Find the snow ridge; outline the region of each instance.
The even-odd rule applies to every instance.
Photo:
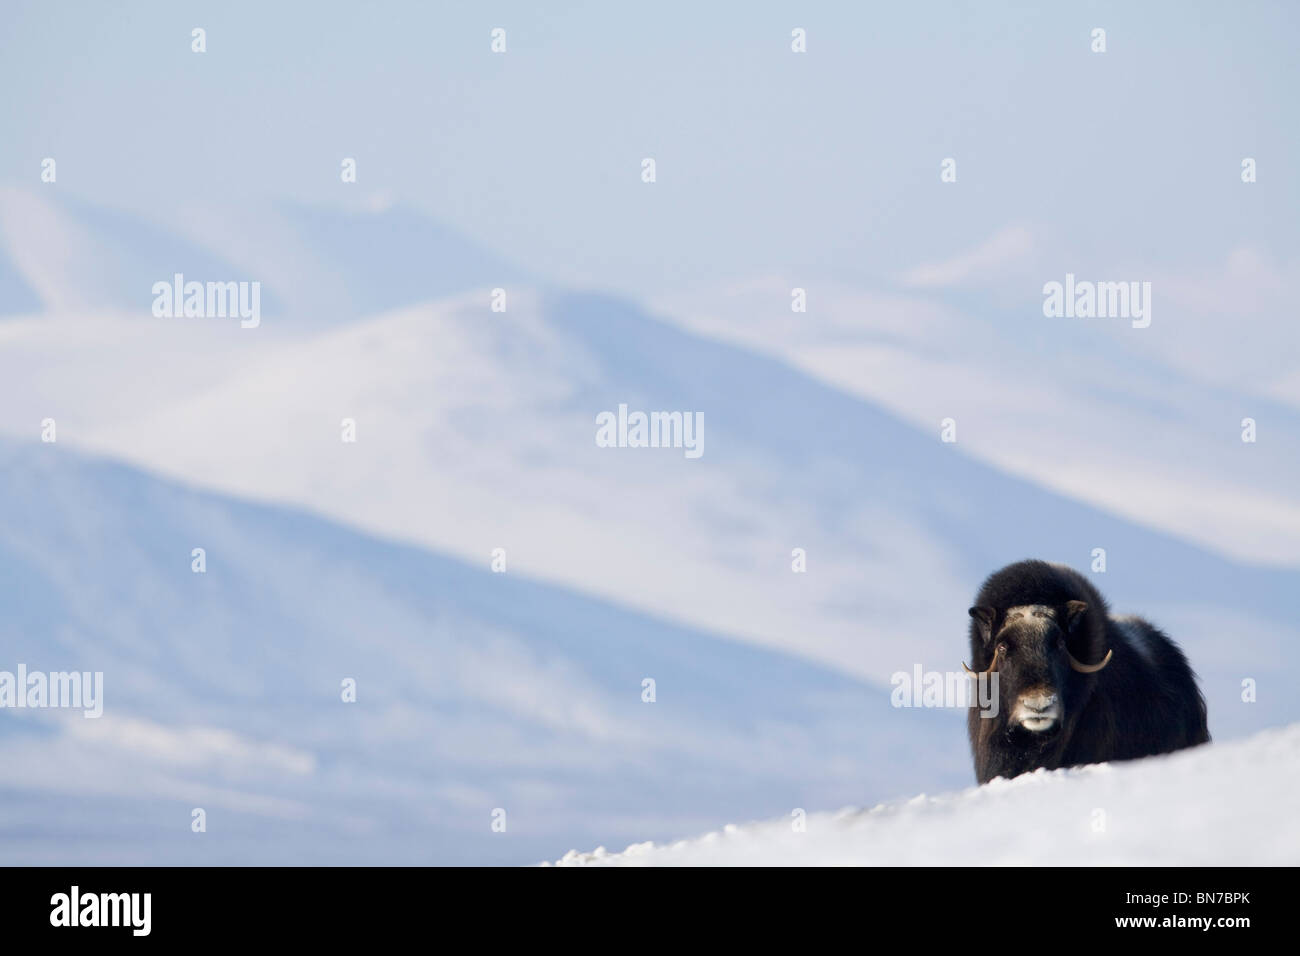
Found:
[[[924,795],[875,807],[809,814],[801,829],[798,809],[789,818],[735,826],[667,845],[634,844],[621,853],[571,851],[554,865],[641,866],[731,865],[1295,865],[1300,862],[1300,821],[1293,812],[1295,790],[1300,781],[1300,723],[1238,741],[1211,745],[1145,760],[1032,773],[934,797]]]

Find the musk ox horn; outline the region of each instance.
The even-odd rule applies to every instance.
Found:
[[[995,652],[988,668],[981,673],[988,674],[993,670],[996,665],[1000,651],[1000,649],[995,649]],[[966,673],[972,676],[979,676],[964,662],[961,663]]]
[[[1108,649],[1104,658],[1098,663],[1089,665],[1082,663],[1073,657],[1067,649],[1067,654],[1071,668],[1080,673],[1089,674],[1098,672],[1107,666],[1113,654],[1113,649]]]

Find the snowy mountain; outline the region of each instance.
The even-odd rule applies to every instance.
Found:
[[[180,272],[196,278],[226,281],[240,278],[235,266],[203,244],[189,241],[176,231],[130,215],[54,192],[4,187],[0,189],[0,275],[6,270],[20,278],[22,284],[0,299],[0,316],[24,314],[40,311],[65,314],[112,307],[149,315],[153,284]],[[267,314],[283,313],[283,306],[276,289],[265,288],[262,303]]]
[[[164,322],[157,346],[171,362],[154,377],[157,352],[140,353],[141,320],[103,318],[101,346],[90,355],[50,324],[15,325],[0,365],[7,384],[9,433],[33,435],[42,418],[61,408],[60,439],[215,492],[312,511],[370,534],[448,553],[477,566],[502,547],[513,570],[652,615],[805,657],[882,685],[898,670],[958,668],[969,601],[983,575],[1007,562],[1035,555],[1088,569],[1095,548],[1105,548],[1108,568],[1096,581],[1117,610],[1147,613],[1184,645],[1205,681],[1215,734],[1244,732],[1297,717],[1294,702],[1272,693],[1249,709],[1239,702],[1242,679],[1300,677],[1300,659],[1290,638],[1300,605],[1297,571],[1239,563],[1002,472],[883,410],[764,356],[683,332],[621,301],[590,295],[547,296],[511,289],[507,313],[492,313],[486,292],[405,309],[303,339],[264,341],[254,332]],[[691,460],[679,449],[601,448],[595,443],[596,417],[619,406],[703,413],[703,456]],[[807,573],[791,572],[795,548],[807,552]],[[356,443],[341,442],[342,420],[356,421]],[[213,348],[185,347],[189,331]]]
[[[537,281],[526,270],[415,210],[376,198],[346,207],[322,207],[291,203],[187,206],[182,222],[187,235],[229,258],[250,278],[259,278],[286,298],[289,323],[316,327],[484,287],[490,288]]]
[[[56,191],[0,187],[0,317],[45,311],[55,313],[115,310],[148,315],[153,284],[179,273],[198,281],[258,281],[262,287],[262,310],[282,327],[315,327],[484,286],[492,287],[529,279],[526,271],[409,208],[372,200],[349,208],[326,208],[286,202],[195,203],[154,210],[155,220],[73,198]]]
[[[970,775],[956,713],[894,710],[886,692],[793,658],[625,610],[507,572],[377,540],[305,514],[193,492],[119,465],[75,456],[61,446],[1,442],[0,455],[0,562],[6,611],[0,619],[1,670],[103,672],[103,717],[86,719],[78,709],[0,711],[0,760],[11,770],[0,785],[0,854],[8,863],[525,863],[573,842],[635,838],[715,825],[733,814],[768,815],[788,803],[883,798],[940,780],[954,786]],[[207,811],[207,833],[190,832],[192,809]],[[342,702],[342,681],[356,680],[356,702]],[[205,549],[205,573],[192,571],[194,548]],[[504,834],[490,828],[497,808],[507,811]],[[655,680],[655,701],[642,701],[646,678]]]
[[[1247,563],[1300,567],[1300,446],[1288,439],[1300,430],[1300,403],[1292,399],[1300,373],[1300,342],[1284,291],[1294,285],[1245,252],[1208,274],[1157,276],[1152,325],[1136,330],[1125,320],[1045,318],[1039,287],[1059,271],[1040,236],[1027,236],[1011,277],[989,288],[987,269],[932,285],[894,283],[868,291],[829,281],[770,278],[666,295],[654,303],[656,313],[692,332],[774,357],[833,387],[881,406],[923,431],[937,434],[941,420],[953,418],[962,450],[1005,472]],[[791,288],[807,286],[807,313],[791,313]],[[1243,418],[1254,419],[1259,436],[1253,444],[1241,441]]]
[[[108,701],[103,719],[29,712],[0,723],[0,753],[18,768],[0,805],[2,851],[20,860],[72,862],[531,862],[570,846],[671,837],[737,820],[956,787],[971,779],[959,714],[889,706],[893,673],[957,669],[965,648],[966,608],[982,576],[1003,563],[1033,555],[1087,569],[1101,547],[1108,565],[1095,581],[1117,611],[1143,612],[1179,640],[1202,678],[1216,740],[1300,719],[1300,705],[1284,689],[1300,676],[1293,626],[1300,610],[1300,572],[1239,557],[1264,522],[1248,508],[1236,530],[1214,495],[1202,434],[1170,425],[1188,452],[1185,480],[1150,520],[1106,501],[1140,490],[1132,435],[1105,456],[1103,419],[1080,419],[1080,452],[1048,440],[1026,403],[1043,377],[999,392],[978,376],[951,391],[960,440],[944,444],[920,386],[864,390],[860,370],[838,379],[777,334],[749,339],[603,295],[558,292],[396,209],[324,214],[233,208],[186,218],[183,239],[21,193],[1,207],[9,269],[44,307],[0,322],[1,562],[9,667],[104,670]],[[273,308],[255,331],[217,319],[155,319],[133,290],[178,268],[266,280]],[[596,416],[620,408],[703,415],[701,457],[673,448],[599,447]],[[909,309],[863,308],[858,333],[895,339],[888,367],[926,369],[930,353]],[[1234,495],[1285,505],[1287,452],[1265,443],[1253,466],[1224,465]],[[1020,455],[1041,447],[1054,468],[1036,471],[987,453],[990,434]],[[1076,407],[1089,379],[1069,374],[1044,411]],[[1140,432],[1173,406],[1132,398]],[[194,806],[213,808],[209,842],[187,829]],[[1185,399],[1205,411],[1219,399],[1192,380]],[[338,700],[345,677],[358,679],[358,703]],[[207,573],[190,572],[192,548],[207,548]],[[489,830],[492,809],[508,811],[506,835]],[[1059,481],[1075,460],[1087,489]],[[47,419],[57,421],[58,443],[37,442]],[[952,362],[917,376],[917,383],[942,381]],[[645,677],[657,681],[656,703],[640,700]],[[1243,681],[1258,684],[1257,702],[1242,701]],[[492,310],[494,287],[507,291],[505,311]],[[488,569],[500,548],[508,571]]]
[[[658,845],[651,842],[632,844],[622,853],[570,851],[556,865],[615,866],[934,865],[1089,866],[1294,866],[1300,863],[1300,824],[1292,811],[1296,787],[1300,784],[1300,724],[1228,744],[1216,744],[1146,760],[1033,773],[934,797],[923,795],[871,808],[808,814],[741,826],[730,825],[699,838]]]

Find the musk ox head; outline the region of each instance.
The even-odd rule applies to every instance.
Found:
[[[996,673],[999,704],[1009,732],[1048,736],[1060,731],[1077,701],[1073,699],[1081,690],[1081,682],[1071,675],[1092,675],[1104,668],[1111,659],[1110,649],[1095,663],[1085,663],[1100,637],[1104,641],[1104,629],[1085,601],[1069,600],[1059,604],[1019,604],[1003,608],[982,605],[968,609],[972,620],[972,643],[977,667],[984,673]],[[963,664],[968,673],[976,672]]]

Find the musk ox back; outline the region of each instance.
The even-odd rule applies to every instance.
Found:
[[[996,675],[997,715],[985,716],[973,705],[967,719],[977,779],[980,783],[1037,769],[1138,758],[1209,742],[1206,706],[1185,656],[1170,638],[1139,617],[1112,617],[1100,594],[1083,575],[1063,566],[1035,560],[1009,565],[986,579],[970,612],[971,673]]]

